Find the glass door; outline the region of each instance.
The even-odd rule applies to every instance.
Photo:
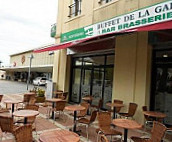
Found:
[[[102,100],[103,88],[104,73],[104,68],[94,68],[93,73],[93,80],[92,91],[92,95],[94,98],[93,102],[91,103],[95,104],[98,104],[98,102],[101,98]]]
[[[154,110],[162,112],[166,114],[168,116],[164,119],[164,123],[170,125],[172,125],[172,108],[171,110],[172,104],[172,67],[157,67],[156,70],[156,82],[155,99]]]
[[[111,101],[112,95],[113,72],[114,62],[114,56],[115,55],[111,54],[109,55],[105,55],[89,56],[73,58],[72,65],[72,75],[71,73],[72,79],[71,86],[70,101],[75,103],[79,103],[81,102],[83,97],[87,95],[90,95],[94,98],[92,102],[93,104],[97,105],[100,99],[103,99],[103,108],[106,108],[106,103],[110,101]]]
[[[83,68],[82,78],[81,85],[81,98],[87,95],[90,95],[91,83],[92,69],[90,68],[91,69],[87,68]]]

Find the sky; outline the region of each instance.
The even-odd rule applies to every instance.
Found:
[[[20,52],[30,49],[37,48],[44,45],[53,43],[55,42],[54,38],[51,38],[50,35],[51,25],[55,23],[56,23],[57,16],[58,0],[0,0],[0,61],[3,61],[2,65],[10,65],[10,59],[9,55]]]

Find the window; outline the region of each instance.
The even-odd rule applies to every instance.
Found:
[[[69,16],[67,17],[73,17],[79,15],[81,12],[81,0],[74,0],[74,3],[73,4],[69,6]]]
[[[105,3],[111,2],[113,0],[100,0],[99,2],[100,4]]]

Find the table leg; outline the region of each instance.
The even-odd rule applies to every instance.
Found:
[[[128,130],[129,129],[124,129],[124,142],[127,142]]]
[[[76,132],[76,123],[77,111],[74,111],[74,123],[73,132]]]
[[[14,111],[14,104],[12,104],[12,114]]]
[[[114,107],[113,110],[113,119],[116,119],[116,107]]]
[[[53,101],[52,106],[53,110],[54,110],[55,106],[55,103]],[[52,110],[52,114],[51,118],[54,119],[54,111],[53,112]]]
[[[24,117],[24,124],[27,124],[27,117]]]

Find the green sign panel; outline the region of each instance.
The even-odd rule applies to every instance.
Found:
[[[56,24],[54,24],[51,28],[51,37],[55,37],[56,33]]]
[[[146,26],[163,22],[166,22],[172,20],[172,0],[170,0],[165,2],[154,5],[153,6],[142,9],[123,15],[110,19],[106,21],[101,22],[88,26],[78,29],[65,33],[61,35],[61,42],[67,42],[81,39],[86,38],[94,37],[97,36],[112,33],[123,32],[121,31],[131,30],[135,28]]]

